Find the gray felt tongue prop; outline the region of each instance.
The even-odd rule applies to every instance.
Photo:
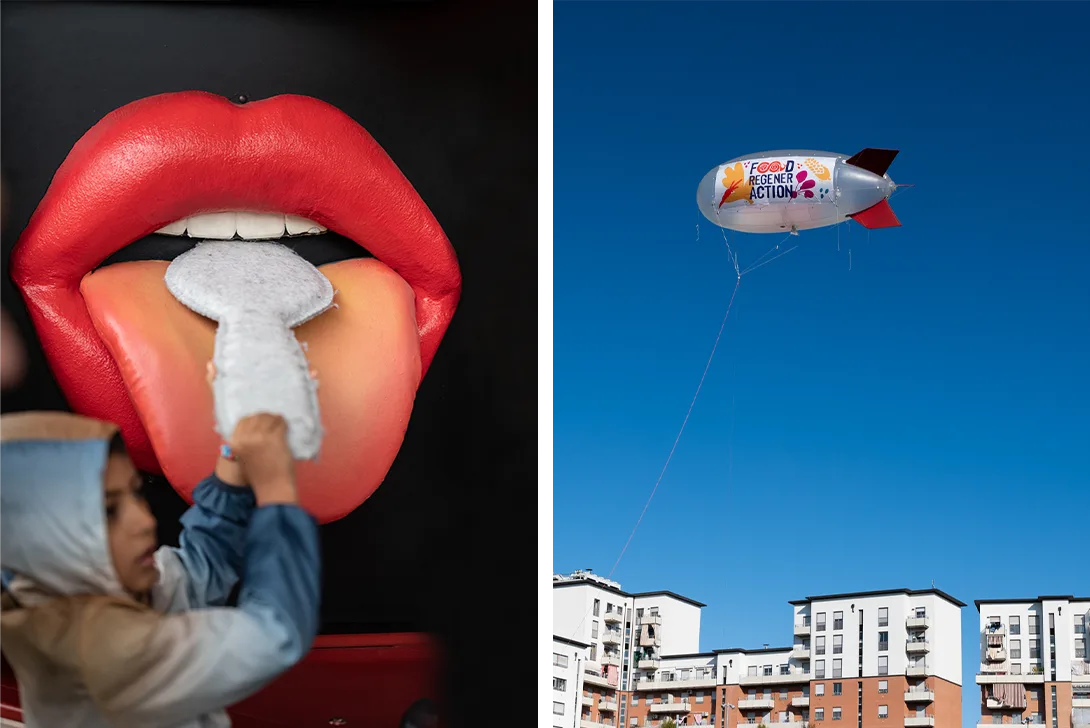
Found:
[[[317,383],[310,375],[306,356],[292,329],[332,308],[334,293],[331,282],[311,264],[280,243],[229,240],[201,242],[169,264],[164,278],[168,289],[180,302],[197,313],[218,322],[213,359],[217,372],[213,387],[216,428],[221,437],[228,440],[240,418],[259,412],[281,415],[288,422],[290,447],[295,459],[307,460],[317,457],[323,436],[316,390]]]

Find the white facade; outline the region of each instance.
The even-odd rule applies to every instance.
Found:
[[[637,677],[645,677],[660,669],[664,655],[695,653],[699,648],[700,604],[668,592],[655,592],[632,594],[622,591],[619,584],[582,570],[569,575],[553,575],[554,632],[558,635],[588,643],[587,665],[608,677],[612,667],[616,672],[616,688],[623,690],[632,690]],[[649,634],[644,639],[645,625]]]
[[[700,622],[701,608],[690,603],[667,594],[653,594],[648,596],[638,595],[634,597],[634,606],[638,614],[641,609],[645,615],[657,610],[662,622],[660,655],[675,655],[695,653],[699,651]]]
[[[794,624],[803,625],[809,622],[809,634],[796,634],[795,643],[809,643],[810,669],[814,679],[842,677],[872,677],[882,675],[935,676],[961,686],[961,629],[960,606],[932,590],[916,592],[908,591],[855,594],[819,598],[794,604]],[[862,645],[862,670],[860,670],[860,641]],[[884,643],[879,639],[882,632],[887,637]]]
[[[977,602],[980,620],[980,648],[978,656],[979,672],[978,682],[995,682],[999,681],[1022,682],[1020,675],[1039,675],[1042,682],[1090,682],[1090,599],[1073,600],[1065,597],[1044,597],[1035,601],[1025,600],[1002,602],[987,600]],[[1052,652],[1053,637],[1055,649],[1054,658]]]
[[[581,709],[581,697],[583,690],[582,675],[588,647],[585,643],[581,643],[560,637],[554,635],[552,649],[552,676],[553,680],[552,705],[552,728],[577,728]]]

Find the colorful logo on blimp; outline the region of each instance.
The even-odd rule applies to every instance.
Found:
[[[719,208],[728,203],[742,201],[752,205],[756,201],[767,202],[796,199],[800,196],[813,199],[816,182],[810,174],[824,180],[830,176],[827,168],[812,159],[807,159],[804,163],[811,170],[799,169],[796,173],[796,162],[790,159],[784,162],[779,160],[748,161],[725,167],[722,181],[725,191],[719,203]]]

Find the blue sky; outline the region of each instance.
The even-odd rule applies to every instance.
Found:
[[[557,3],[554,12],[554,569],[610,571],[653,487],[699,380],[735,281],[720,232],[701,217],[694,200],[697,183],[716,163],[766,149],[810,148],[850,154],[868,146],[902,149],[889,172],[896,181],[917,184],[892,199],[903,228],[869,232],[854,223],[801,234],[796,251],[744,277],[714,363],[666,476],[614,576],[628,590],[670,589],[705,602],[700,649],[791,642],[788,599],[846,591],[935,585],[963,600],[964,647],[976,649],[974,599],[1086,593],[1087,510],[1090,372],[1090,185],[1087,146],[1090,5],[1083,3]],[[760,256],[779,236],[734,237],[742,264]],[[971,661],[963,675],[966,726],[979,715]]]

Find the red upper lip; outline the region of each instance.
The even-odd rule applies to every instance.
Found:
[[[353,120],[335,107],[308,96],[285,95],[240,105],[210,93],[192,91],[154,96],[136,101],[109,114],[74,146],[29,222],[12,256],[12,276],[23,292],[57,377],[72,403],[90,415],[119,421],[138,447],[148,443],[117,368],[95,330],[79,292],[81,279],[115,251],[176,220],[204,212],[239,210],[281,212],[309,218],[359,243],[401,276],[414,289],[423,376],[448,325],[461,293],[461,277],[453,248],[425,204],[377,142]]]

